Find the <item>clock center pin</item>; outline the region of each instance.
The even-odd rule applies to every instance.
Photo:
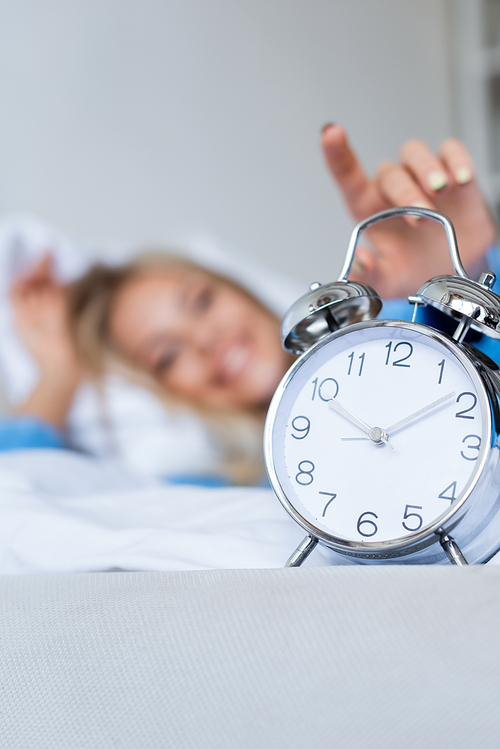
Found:
[[[369,432],[369,437],[375,445],[376,444],[381,445],[387,443],[388,439],[388,435],[379,427],[372,427]]]

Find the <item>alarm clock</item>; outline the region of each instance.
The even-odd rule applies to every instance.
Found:
[[[285,509],[307,534],[285,566],[299,566],[318,543],[328,550],[332,563],[386,563],[465,564],[486,562],[500,549],[500,471],[498,438],[500,431],[500,373],[498,365],[468,341],[485,335],[500,340],[500,298],[491,289],[496,276],[484,272],[477,283],[469,278],[461,262],[453,226],[447,217],[427,209],[405,207],[383,211],[358,224],[353,231],[341,275],[335,283],[316,284],[288,310],[281,328],[283,347],[298,357],[277,388],[267,415],[264,442],[266,467],[271,485]],[[376,318],[383,305],[373,288],[347,280],[360,234],[379,221],[412,214],[439,222],[445,230],[455,275],[437,277],[427,282],[408,302],[414,306],[412,321]]]

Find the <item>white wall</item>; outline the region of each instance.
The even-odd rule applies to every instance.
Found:
[[[435,144],[452,130],[447,58],[445,0],[136,0],[0,0],[0,210],[30,211],[63,227],[73,236],[86,239],[169,240],[204,229],[278,267],[288,263],[292,273],[305,280],[332,280],[339,268],[351,226],[324,170],[318,147],[319,129],[330,119],[347,125],[358,150],[371,169],[379,158],[397,155],[397,145],[408,136],[420,136]]]

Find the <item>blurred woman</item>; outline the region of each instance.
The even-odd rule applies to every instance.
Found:
[[[111,368],[150,388],[171,406],[183,404],[195,409],[224,444],[225,459],[222,469],[232,480],[250,482],[262,477],[260,441],[263,418],[273,392],[292,360],[279,345],[279,319],[243,287],[184,258],[162,254],[148,254],[116,268],[97,264],[73,284],[63,287],[53,279],[50,256],[45,256],[32,271],[13,285],[12,298],[19,333],[39,365],[40,375],[37,386],[27,401],[17,408],[19,414],[29,415],[64,431],[69,409],[82,375],[98,378]]]

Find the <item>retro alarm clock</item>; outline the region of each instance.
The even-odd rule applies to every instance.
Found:
[[[286,566],[299,566],[318,543],[329,550],[333,563],[451,563],[460,565],[486,562],[500,549],[500,476],[499,453],[500,413],[500,370],[496,363],[464,339],[471,331],[500,340],[500,298],[490,289],[496,276],[486,271],[477,283],[469,278],[460,260],[453,224],[444,216],[428,209],[405,207],[383,211],[358,224],[353,231],[342,272],[336,283],[316,284],[288,310],[281,327],[284,349],[299,356],[278,386],[267,415],[264,443],[266,467],[274,491],[289,514],[307,533],[288,561]],[[411,214],[439,222],[445,230],[455,275],[432,278],[408,302],[414,305],[412,321],[376,318],[383,305],[374,289],[348,279],[360,233],[382,220]],[[416,320],[426,314],[425,322]]]

